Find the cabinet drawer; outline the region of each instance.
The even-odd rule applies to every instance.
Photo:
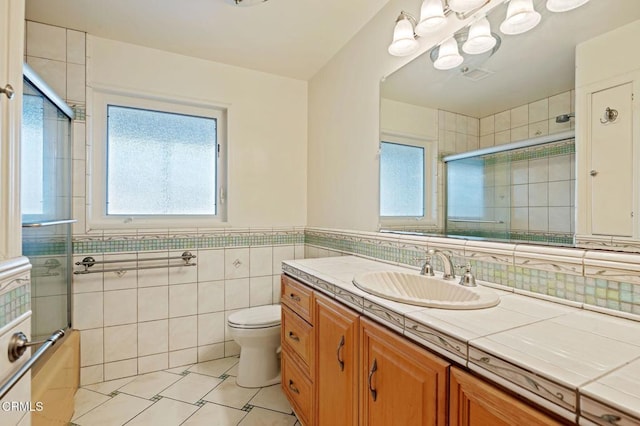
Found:
[[[300,366],[308,376],[310,376],[312,355],[313,353],[313,327],[299,317],[290,309],[285,306],[282,309],[282,338],[283,346],[288,348],[299,357],[302,362]]]
[[[282,387],[284,392],[292,406],[297,416],[303,425],[307,426],[311,425],[313,396],[312,391],[312,384],[302,371],[297,368],[295,362],[294,363],[285,349],[282,359]]]
[[[289,277],[285,275],[281,275],[281,299],[282,303],[290,307],[295,312],[308,322],[312,322],[313,293],[311,289]]]

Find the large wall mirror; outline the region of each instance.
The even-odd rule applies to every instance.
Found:
[[[640,0],[593,0],[570,12],[554,13],[546,9],[546,0],[534,0],[535,9],[542,15],[539,26],[521,35],[505,35],[499,29],[506,16],[507,4],[497,6],[487,16],[492,32],[499,39],[493,50],[482,55],[467,55],[460,49],[465,61],[455,68],[445,71],[434,68],[438,50],[430,50],[384,79],[381,84],[380,219],[381,231],[435,234],[502,241],[530,242],[538,244],[573,245],[576,226],[576,146],[581,142],[573,136],[581,118],[576,116],[575,75],[576,45],[640,19]],[[455,34],[460,48],[467,36],[468,27]]]

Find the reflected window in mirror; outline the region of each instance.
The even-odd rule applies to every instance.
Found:
[[[419,221],[434,221],[432,209],[435,193],[433,189],[435,182],[433,171],[436,150],[433,142],[423,140],[387,135],[383,135],[380,145],[380,217],[382,222],[393,224],[412,223]]]

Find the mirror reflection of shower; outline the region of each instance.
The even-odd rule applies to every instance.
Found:
[[[72,203],[71,169],[72,165],[71,122],[74,112],[25,64],[22,129],[21,140],[21,205],[23,229],[22,236],[22,251],[32,264],[30,292],[32,315],[31,339],[36,340],[48,337],[54,330],[71,327],[70,302],[71,269]]]

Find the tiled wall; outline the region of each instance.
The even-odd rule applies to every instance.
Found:
[[[479,148],[479,120],[476,118],[442,110],[438,110],[438,133],[439,155],[448,154],[460,153],[474,150]]]
[[[227,332],[226,321],[229,314],[243,308],[279,302],[280,286],[280,264],[284,260],[304,257],[304,236],[302,230],[287,229],[271,230],[244,230],[183,233],[116,235],[111,234],[76,239],[74,263],[89,255],[98,261],[124,261],[92,266],[90,270],[99,272],[74,276],[74,328],[81,330],[81,383],[87,384],[234,355],[240,350]],[[187,250],[196,255],[196,267],[165,267],[184,263],[180,259],[161,262],[141,259],[179,256]],[[162,268],[132,270],[121,273],[100,271],[136,266],[141,267],[162,265]],[[138,263],[124,262],[129,259],[138,259]]]
[[[480,119],[479,148],[491,147],[535,137],[557,133],[573,129],[575,125],[574,118],[565,123],[556,123],[555,117],[559,115],[573,113],[575,102],[575,90],[565,92],[489,116]]]
[[[512,287],[534,296],[558,298],[582,304],[587,308],[622,315],[640,321],[640,254],[548,247],[525,244],[494,243],[435,237],[424,237],[309,228],[305,230],[306,257],[327,256],[349,254],[361,256],[396,264],[419,266],[426,250],[431,248],[447,251],[453,255],[454,264],[471,263],[473,272],[477,279]],[[443,271],[438,258],[433,260],[436,271]]]

